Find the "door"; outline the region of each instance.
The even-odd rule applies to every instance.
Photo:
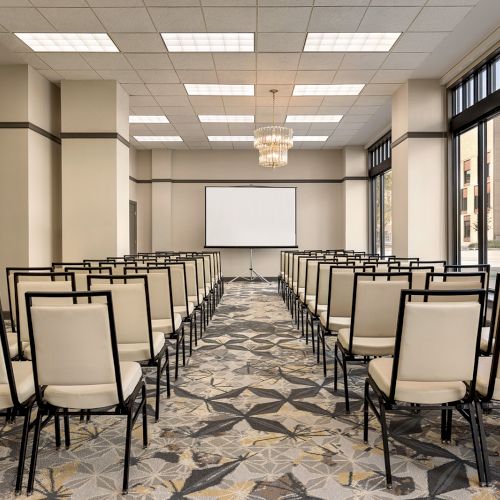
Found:
[[[129,203],[129,236],[130,240],[129,245],[129,253],[134,255],[137,254],[137,202],[130,200]]]

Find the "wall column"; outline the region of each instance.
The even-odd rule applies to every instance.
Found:
[[[151,171],[153,180],[151,193],[152,199],[152,251],[162,251],[173,250],[172,231],[172,185],[171,180],[173,175],[172,168],[172,150],[165,150],[156,149],[152,151],[152,166]]]
[[[367,174],[366,153],[364,149],[360,147],[346,147],[343,151],[343,167],[344,181],[342,185],[343,225],[343,248],[359,251],[368,251],[368,185]]]
[[[128,95],[116,81],[61,81],[62,194],[63,222],[63,257],[65,261],[80,260],[86,258],[104,258],[108,256],[120,256],[129,252],[129,225],[128,210],[129,196]]]
[[[446,146],[447,142],[445,104],[445,90],[437,80],[409,80],[394,94],[392,104],[392,174],[393,188],[392,201],[393,225],[393,254],[404,257],[419,257],[423,259],[443,259],[447,258],[446,243]]]
[[[3,236],[0,248],[0,266],[3,271],[5,267],[46,266],[60,259],[61,243],[60,168],[60,141],[59,136],[60,122],[59,89],[28,65],[0,66],[0,147],[2,154],[0,169],[0,222]],[[8,306],[4,274],[0,282],[1,298],[4,311]]]

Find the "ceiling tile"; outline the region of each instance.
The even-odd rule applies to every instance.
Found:
[[[366,6],[370,5],[370,1],[373,3],[377,0],[316,0],[314,4],[317,6],[348,6],[346,7],[355,6]],[[391,0],[394,1],[401,1],[399,0]],[[410,0],[404,0],[407,1],[412,1]],[[426,0],[419,0],[422,1]]]
[[[255,106],[256,98],[247,96],[223,96],[222,100],[225,107],[245,106],[248,107]]]
[[[258,10],[258,28],[259,32],[306,32],[311,11],[311,7],[293,7],[289,8],[283,7],[260,7]]]
[[[170,53],[169,56],[172,63],[176,70],[180,70],[184,69],[201,70],[210,70],[214,69],[213,58],[212,60],[211,54],[199,53]]]
[[[373,114],[379,110],[381,108],[378,106],[370,106],[358,105],[356,100],[356,104],[352,106],[349,110],[349,114],[352,115],[358,115],[356,114],[365,115],[369,115]]]
[[[323,106],[352,106],[356,100],[357,96],[325,96],[324,100],[323,101]]]
[[[150,93],[147,87],[143,84],[122,84],[122,87],[126,90],[130,97],[131,96],[145,96],[150,94]]]
[[[223,102],[221,96],[189,96],[188,100],[193,107],[201,105],[211,105],[219,107],[223,107]],[[173,105],[175,104],[170,104]]]
[[[205,32],[206,30],[202,9],[198,7],[151,7],[148,10],[157,30],[161,32]]]
[[[10,33],[0,33],[0,45],[4,48],[11,52],[28,52],[32,53],[31,49],[18,38],[14,35]]]
[[[141,7],[144,5],[142,0],[87,0],[87,3],[92,7]]]
[[[297,70],[301,53],[259,53],[257,56],[257,70]]]
[[[186,96],[187,94],[183,85],[181,84],[171,84],[153,83],[147,85],[147,89],[155,96],[163,95],[176,96]]]
[[[38,70],[41,69],[50,69],[49,65],[40,58],[37,54],[33,53],[21,53],[17,55],[24,63],[28,64],[34,68]]]
[[[88,3],[84,0],[31,0],[31,4],[36,7],[88,7]],[[16,0],[10,1],[7,0],[6,2],[0,2],[0,4],[8,3],[15,4],[15,3],[24,5],[25,4],[29,4],[29,1]]]
[[[206,124],[202,124],[202,128],[207,136],[212,136],[229,135],[229,126],[228,124],[220,123],[204,123]]]
[[[289,106],[287,112],[288,115],[305,115],[316,114],[320,108],[318,107],[320,106],[307,106],[301,107],[293,106]]]
[[[104,32],[103,26],[90,8],[43,8],[39,10],[48,21],[60,32]]]
[[[360,95],[356,101],[356,106],[380,106],[384,104],[390,100],[390,97],[386,96],[370,96]]]
[[[61,75],[57,72],[53,70],[49,69],[50,70],[38,70],[40,74],[50,81],[53,82],[59,82],[61,79]]]
[[[213,53],[213,59],[215,66],[217,70],[256,70],[256,53]]]
[[[420,7],[371,7],[368,8],[358,29],[359,32],[402,32],[406,31],[408,27],[419,13]]]
[[[212,84],[219,83],[217,77],[217,72],[210,70],[177,70],[177,74],[179,78],[182,83],[192,83],[194,84],[199,83],[204,84],[202,83]]]
[[[265,106],[272,107],[273,101],[272,95],[268,94],[261,96],[257,96],[255,99],[255,103],[257,107]],[[290,96],[284,97],[275,97],[275,105],[279,107],[288,107],[290,100]],[[266,90],[269,92],[269,85]]]
[[[421,65],[424,60],[428,57],[428,53],[390,53],[385,61],[381,67],[381,69],[414,69]]]
[[[150,95],[130,95],[129,100],[129,105],[132,107],[156,107],[157,105],[155,98]],[[131,84],[123,84],[126,85],[133,85]]]
[[[375,70],[338,70],[335,75],[332,82],[334,84],[347,84],[368,83],[371,79],[375,73]]]
[[[171,70],[138,70],[137,72],[140,76],[144,83],[178,83],[179,79],[175,71]]]
[[[335,74],[335,71],[297,71],[295,79],[295,84],[327,84],[331,83],[333,78]]]
[[[357,29],[367,8],[361,7],[314,7],[312,13],[308,29],[309,32],[355,32]]]
[[[402,83],[409,79],[414,70],[379,70],[375,75],[371,81],[371,83]]]
[[[353,115],[349,114],[345,116],[344,116],[342,120],[342,123],[364,123],[368,122],[368,120],[372,118],[372,115],[368,115],[354,114]]]
[[[119,69],[133,69],[123,54],[115,53],[86,53],[81,55],[92,68],[97,70],[112,69],[112,70]]]
[[[85,61],[81,55],[72,53],[39,53],[39,57],[54,70],[90,70],[91,68],[89,64]]]
[[[110,33],[110,36],[121,52],[126,52],[146,53],[151,52],[155,53],[160,52],[166,52],[166,49],[161,37],[158,33],[152,34],[130,33],[126,34],[118,33]]]
[[[333,70],[338,68],[345,54],[339,53],[302,53],[300,58],[298,70],[323,70],[328,69]]]
[[[141,53],[129,53],[126,57],[132,66],[136,69],[172,69],[173,66],[167,53],[162,54],[156,53],[157,54]]]
[[[276,95],[276,102],[284,97],[282,96],[291,97],[293,90],[293,83],[288,84],[284,85],[282,84],[274,85],[271,87],[279,91]],[[271,88],[269,84],[260,84],[256,86],[255,91],[256,96],[262,97],[263,96],[268,97],[272,100],[272,96],[270,92]]]
[[[12,32],[51,32],[55,31],[51,24],[34,8],[0,7],[0,24]]]
[[[479,0],[428,0],[426,5],[429,7],[434,6],[472,6],[477,4],[481,1]]]
[[[132,113],[130,114],[139,115],[159,115],[163,114],[163,112],[161,108],[155,105],[156,106],[133,106],[131,107]],[[151,124],[147,124],[148,127]]]
[[[472,7],[424,7],[410,27],[408,31],[415,31],[419,32],[428,31],[436,31],[440,32],[445,31],[452,31],[463,18],[465,17]],[[4,24],[3,23],[0,17],[0,24]]]
[[[256,84],[256,71],[217,71],[218,82],[222,84]]]
[[[308,6],[312,6],[315,0],[259,0],[258,4],[261,6],[285,7],[295,7]],[[316,0],[316,5],[318,2]],[[364,1],[370,1],[366,0]]]
[[[433,32],[421,33],[411,32],[409,33],[403,33],[396,43],[392,48],[392,52],[432,52],[444,39],[449,34],[446,32]]]
[[[345,70],[350,69],[378,69],[382,64],[388,55],[384,53],[350,53],[345,55],[342,61],[340,68]]]
[[[400,86],[400,84],[369,84],[365,86],[361,94],[368,95],[375,95],[373,96],[382,95],[392,95]]]
[[[293,82],[295,77],[296,73],[295,71],[259,71],[257,74],[257,83],[260,84],[285,84]]]
[[[229,110],[225,109],[224,106],[218,106],[202,105],[193,106],[195,113],[201,115],[213,115],[224,114],[228,113],[229,115]],[[238,113],[234,113],[232,110],[230,114],[240,114]],[[254,111],[252,107],[251,115]]]
[[[349,106],[327,106],[323,105],[319,107],[319,111],[318,114],[345,114],[352,108]],[[290,108],[289,110],[289,114],[291,114]]]
[[[324,97],[322,96],[292,96],[289,101],[289,106],[296,106],[300,107],[309,106],[319,106],[322,104]]]
[[[99,70],[98,72],[100,76],[104,79],[115,80],[119,81],[121,83],[142,83],[140,78],[136,71],[130,70]]]
[[[143,32],[152,32],[156,31],[155,27],[152,22],[147,10],[144,8],[118,8],[99,8],[93,9],[108,32],[132,32],[136,33]]]
[[[203,9],[207,31],[216,32],[253,32],[257,31],[256,16],[256,9],[254,8],[239,7],[231,8],[232,7],[216,8],[209,7]]]
[[[175,127],[171,124],[151,123],[150,125],[149,123],[149,128],[154,134],[163,135],[177,135]]]
[[[60,70],[57,72],[61,75],[61,79],[66,80],[100,80],[101,78],[99,74],[92,70]]]
[[[305,40],[305,33],[258,33],[257,40],[257,48],[258,52],[302,52]]]

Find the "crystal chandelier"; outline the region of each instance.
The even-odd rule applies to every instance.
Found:
[[[273,168],[285,166],[288,161],[288,151],[293,145],[293,130],[289,128],[275,125],[275,96],[278,91],[275,89],[270,90],[273,96],[273,125],[259,128],[254,131],[254,146],[259,152],[259,165],[265,167],[269,167]]]

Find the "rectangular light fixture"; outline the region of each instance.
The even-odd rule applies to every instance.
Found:
[[[120,52],[107,33],[16,33],[14,34],[35,52]]]
[[[328,138],[328,136],[293,136],[293,140],[299,142],[325,142]]]
[[[160,33],[169,52],[254,52],[254,33]]]
[[[254,115],[198,115],[200,122],[207,123],[254,123]]]
[[[133,136],[136,141],[141,142],[182,142],[182,138],[179,136]]]
[[[364,87],[364,84],[299,84],[301,85],[294,85],[293,96],[320,96],[343,95],[358,95]]]
[[[169,121],[166,116],[162,115],[130,115],[129,118],[129,123],[169,123]]]
[[[392,33],[308,33],[304,48],[304,52],[388,52],[402,33]]]
[[[254,96],[254,85],[242,85],[220,84],[184,84],[186,91],[189,95],[203,95],[210,96],[208,95],[229,96]]]
[[[286,120],[287,123],[338,123],[342,119],[343,115],[287,115]]]
[[[210,142],[251,142],[255,141],[253,136],[238,136],[234,135],[236,136],[208,136],[209,143]]]

